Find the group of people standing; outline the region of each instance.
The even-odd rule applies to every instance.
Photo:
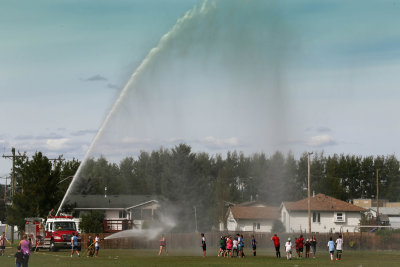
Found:
[[[303,235],[300,235],[297,239],[296,237],[294,242],[295,244],[296,253],[298,258],[303,258],[304,249],[305,247],[305,258],[310,258],[310,251],[312,248],[312,253],[314,258],[315,258],[317,241],[315,236],[314,235],[310,238],[304,239]],[[287,258],[289,261],[292,257],[292,250],[293,246],[291,240],[290,236],[285,244],[285,249]]]
[[[245,257],[244,248],[245,243],[243,235],[239,234],[235,234],[237,235],[233,237],[231,235],[223,236],[222,235],[219,241],[219,246],[218,257]],[[253,255],[256,256],[256,245],[257,243],[253,235],[252,237],[252,241]]]

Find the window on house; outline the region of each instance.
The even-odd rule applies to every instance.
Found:
[[[126,218],[126,211],[124,210],[120,211],[119,212],[119,218]]]
[[[286,223],[286,212],[283,212],[283,221],[282,219],[284,226]]]
[[[336,212],[334,215],[334,221],[337,222],[344,222],[345,220],[345,213],[343,212]]]
[[[318,212],[313,212],[313,222],[318,222],[319,224],[320,220],[320,213]]]
[[[260,230],[260,223],[253,223],[253,229],[256,230]]]

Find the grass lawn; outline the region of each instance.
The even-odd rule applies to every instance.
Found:
[[[147,250],[100,250],[99,258],[88,258],[85,256],[70,258],[68,249],[57,252],[40,251],[32,254],[29,262],[29,266],[49,266],[53,267],[74,266],[94,266],[98,267],[107,266],[166,267],[171,266],[246,266],[252,267],[263,266],[290,266],[294,267],[307,266],[353,266],[357,267],[378,266],[400,266],[400,251],[395,251],[391,252],[387,251],[349,251],[344,253],[342,261],[335,261],[331,262],[327,251],[321,251],[316,259],[294,259],[288,262],[285,258],[277,259],[271,254],[267,254],[267,251],[259,250],[257,257],[253,257],[250,250],[245,251],[247,254],[246,258],[220,258],[216,256],[216,249],[209,249],[209,256],[205,258],[201,258],[201,250],[199,247],[199,251],[170,251],[169,256],[157,257],[157,251]],[[8,248],[6,251],[6,256],[0,257],[0,267],[15,266],[14,261],[15,248]],[[84,254],[84,249],[81,254]]]

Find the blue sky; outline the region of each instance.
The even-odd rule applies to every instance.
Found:
[[[93,150],[92,155],[116,153],[106,149],[106,144],[131,145],[119,157],[136,154],[142,149],[155,149],[161,146],[168,147],[180,142],[186,142],[198,151],[206,151],[213,154],[235,149],[249,153],[262,151],[271,155],[275,150],[292,151],[297,155],[305,151],[324,151],[328,154],[337,153],[350,153],[359,155],[396,154],[400,147],[398,140],[400,126],[397,122],[399,92],[400,48],[399,19],[400,1],[210,1],[205,5],[200,1],[180,0],[142,1],[5,1],[0,10],[0,88],[1,92],[0,107],[0,152],[8,154],[12,146],[31,155],[35,151],[42,151],[51,156],[62,154],[67,158],[83,158],[97,132],[124,86],[152,48],[160,46],[160,39],[173,29],[179,19],[192,9],[192,17],[186,20],[152,60],[150,66],[145,69],[132,88],[114,116],[118,118],[105,127],[107,133],[98,139],[98,148]],[[10,160],[0,159],[0,176],[6,175],[12,166]]]

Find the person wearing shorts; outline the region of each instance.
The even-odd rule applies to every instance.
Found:
[[[168,255],[168,252],[166,246],[166,240],[164,236],[163,234],[160,240],[160,248],[159,253],[158,255],[160,256],[162,252],[163,248],[165,251],[166,255]]]
[[[78,241],[77,236],[73,232],[71,239],[71,246],[72,248],[70,257],[72,258],[75,251],[79,258],[80,256],[78,249]]]
[[[336,260],[341,260],[343,246],[343,242],[342,235],[339,235],[339,237],[336,241],[335,244],[336,242],[336,247],[337,255]]]
[[[301,236],[297,239],[298,245],[299,257],[301,258],[303,257],[304,241],[303,235],[299,235]]]
[[[292,246],[291,239],[290,236],[285,244],[285,248],[287,259],[287,260],[291,260],[292,256]]]
[[[332,239],[332,237],[330,237],[330,240],[327,245],[330,255],[331,261],[333,261],[335,248],[335,244]]]
[[[1,255],[4,256],[5,248],[5,244],[7,241],[10,245],[11,244],[7,238],[5,234],[5,233],[4,231],[0,237],[0,245]]]
[[[233,240],[232,251],[232,255],[236,257],[238,256],[238,241],[236,236]]]
[[[100,241],[99,234],[96,234],[95,238],[94,242],[95,240],[95,257],[98,257],[98,253],[100,248],[99,243]]]
[[[227,257],[231,257],[232,255],[232,250],[233,244],[231,236],[228,236],[227,239],[226,249],[227,249],[226,255]]]
[[[206,257],[206,240],[204,234],[205,233],[201,233],[201,245],[203,252],[203,257]]]

